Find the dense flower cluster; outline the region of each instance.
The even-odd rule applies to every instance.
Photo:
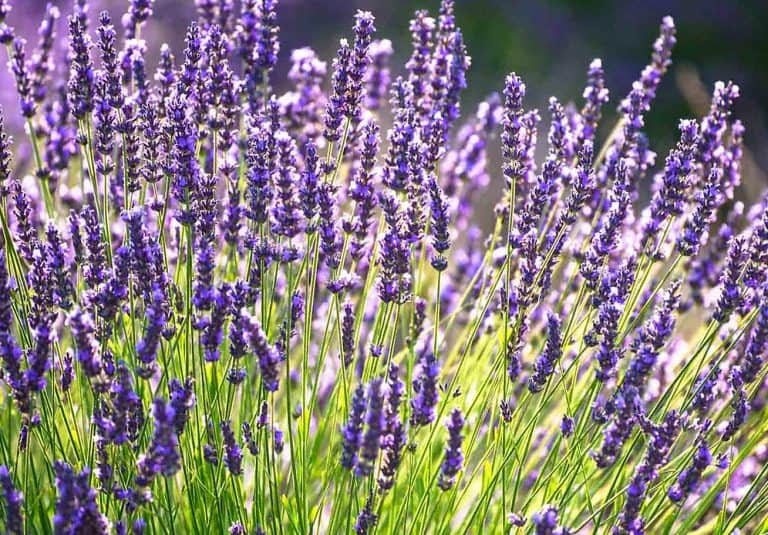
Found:
[[[42,14],[36,47],[13,30],[9,0],[0,0],[0,42],[5,43],[25,130],[12,141],[0,119],[0,374],[3,410],[0,438],[0,524],[7,533],[411,533],[504,533],[520,528],[536,534],[766,531],[768,444],[764,432],[768,325],[768,195],[748,207],[739,201],[745,126],[732,116],[739,86],[718,81],[706,116],[678,121],[679,138],[666,155],[642,132],[677,42],[673,19],[664,17],[650,59],[612,117],[602,61],[589,62],[582,102],[552,97],[544,113],[528,107],[524,79],[514,72],[464,120],[460,108],[471,62],[451,0],[442,0],[438,13],[415,12],[404,70],[391,64],[397,44],[378,37],[372,13],[359,11],[330,62],[308,47],[281,53],[278,0],[198,0],[181,51],[150,41],[154,1],[131,0],[121,18],[89,12],[88,0],[76,0],[70,13],[51,5]],[[273,76],[283,56],[289,61],[286,84]]]

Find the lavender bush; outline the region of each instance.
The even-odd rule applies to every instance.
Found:
[[[608,98],[600,59],[590,62],[582,103],[550,101],[544,126],[539,111],[526,107],[524,82],[516,73],[506,76],[502,96],[492,95],[462,120],[459,103],[471,62],[449,0],[443,0],[436,18],[421,10],[413,16],[411,56],[402,71],[390,66],[393,44],[376,36],[373,15],[361,11],[330,65],[307,47],[290,52],[289,92],[274,94],[270,76],[280,56],[277,0],[198,0],[199,19],[189,25],[183,52],[163,46],[155,70],[146,65],[142,29],[152,17],[152,1],[133,0],[116,25],[109,13],[89,14],[87,0],[77,0],[66,19],[54,5],[45,10],[37,44],[25,42],[10,26],[8,1],[0,2],[0,39],[6,46],[28,137],[14,144],[4,131],[0,140],[2,253],[0,257],[0,349],[4,411],[0,428],[0,490],[7,533],[509,533],[759,533],[768,529],[768,478],[764,363],[768,349],[768,197],[747,208],[733,199],[740,182],[743,125],[730,114],[739,86],[718,81],[706,117],[679,121],[679,142],[659,159],[641,130],[676,43],[672,18],[663,18],[650,61],[619,106],[619,120],[605,140],[595,137]],[[490,233],[476,226],[484,190],[493,182],[504,182]],[[489,151],[500,134],[502,169],[488,168]]]

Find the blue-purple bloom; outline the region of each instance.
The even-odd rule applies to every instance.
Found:
[[[658,470],[668,462],[668,456],[680,429],[681,419],[678,413],[672,410],[666,414],[662,423],[658,425],[645,421],[644,426],[649,437],[649,441],[644,459],[636,469],[627,489],[624,507],[618,518],[618,525],[614,528],[613,533],[618,534],[624,533],[641,534],[645,533],[645,522],[639,513],[646,496],[648,486],[658,478]]]
[[[436,407],[438,400],[438,390],[437,379],[439,372],[439,367],[435,356],[430,349],[425,349],[422,353],[419,359],[419,370],[414,376],[412,388],[415,394],[411,401],[412,412],[410,417],[411,425],[416,426],[426,426],[433,422],[436,416]]]
[[[555,367],[562,355],[562,345],[561,322],[557,314],[549,313],[547,320],[547,335],[546,344],[541,354],[537,359],[534,365],[534,372],[528,382],[528,388],[531,393],[537,393],[544,389],[549,379],[554,372]]]
[[[22,493],[16,489],[8,467],[4,465],[0,465],[0,492],[5,503],[5,528],[9,535],[22,535],[24,532],[24,524],[22,510],[24,502],[24,498]]]
[[[745,422],[749,412],[749,404],[747,400],[747,394],[744,385],[744,380],[741,370],[737,365],[731,368],[728,377],[728,382],[732,395],[730,403],[732,411],[730,417],[726,426],[722,433],[722,440],[727,441],[734,437]]]
[[[706,436],[706,432],[711,428],[711,421],[706,421],[703,425],[696,438],[695,451],[689,465],[680,473],[676,481],[669,489],[667,493],[669,498],[674,502],[679,503],[683,502],[696,488],[704,472],[712,462],[713,458]]]
[[[181,467],[180,463],[179,440],[176,428],[176,412],[172,403],[159,398],[153,402],[152,415],[154,426],[154,431],[151,442],[147,450],[139,459],[137,464],[139,473],[136,478],[136,483],[140,486],[145,487],[150,485],[157,475],[169,477],[175,474]]]
[[[235,476],[242,475],[242,451],[238,443],[232,428],[230,421],[223,421],[220,425],[223,438],[224,448],[224,460],[230,473]]]
[[[87,467],[78,473],[68,464],[62,461],[54,461],[53,468],[56,478],[57,497],[56,502],[56,511],[52,521],[55,533],[91,533],[97,535],[106,535],[109,531],[109,524],[105,515],[100,512],[96,500],[96,493],[89,484],[90,471]]]
[[[445,491],[450,489],[454,484],[459,471],[463,468],[464,456],[462,449],[463,436],[462,432],[465,424],[465,420],[462,412],[458,409],[453,409],[446,424],[449,436],[445,450],[444,459],[440,469],[440,473],[438,481],[438,486]]]
[[[345,468],[352,470],[357,465],[359,448],[362,444],[362,437],[365,413],[367,405],[366,391],[364,384],[359,384],[355,390],[351,400],[349,417],[346,424],[342,428],[342,448],[341,465]]]
[[[384,396],[382,390],[382,380],[379,378],[375,378],[369,383],[367,392],[368,404],[365,419],[365,429],[360,446],[360,452],[357,465],[356,464],[355,474],[360,477],[364,477],[370,474],[379,455],[380,443],[385,424],[384,413]]]

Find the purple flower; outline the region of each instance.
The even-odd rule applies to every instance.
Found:
[[[346,302],[343,306],[342,330],[341,355],[344,366],[348,366],[353,361],[355,340],[355,322],[354,307],[352,303]]]
[[[567,437],[571,436],[574,430],[575,422],[573,418],[567,415],[563,415],[561,422],[560,429],[563,436]]]
[[[358,453],[362,444],[364,420],[367,402],[365,386],[362,384],[358,384],[351,401],[349,417],[346,424],[342,428],[342,448],[341,465],[345,468],[351,470],[357,466],[358,460]]]
[[[146,324],[145,322],[144,334],[137,344],[136,349],[139,361],[141,362],[141,369],[138,374],[145,379],[151,377],[156,369],[156,356],[161,343],[161,337],[165,328],[168,317],[168,313],[166,297],[165,293],[159,284],[155,283],[152,288],[149,301],[144,313]]]
[[[384,413],[384,396],[382,390],[382,379],[376,378],[369,383],[367,395],[368,405],[365,417],[366,428],[360,444],[360,452],[357,464],[355,470],[355,474],[359,477],[364,477],[369,475],[372,471],[379,454],[380,443],[385,424]]]
[[[400,419],[399,410],[405,388],[399,377],[399,370],[396,364],[391,364],[388,374],[388,402],[385,413],[385,433],[381,441],[383,455],[380,470],[380,476],[378,480],[379,487],[382,492],[390,490],[394,485],[396,473],[402,459],[402,452],[407,440],[405,427]]]
[[[24,190],[18,181],[14,180],[9,183],[9,190],[13,193],[14,212],[16,223],[16,234],[19,250],[23,258],[29,263],[34,263],[33,252],[38,241],[38,233],[32,218],[32,204],[29,197]]]
[[[230,312],[232,317],[229,328],[229,352],[233,359],[239,359],[243,357],[247,350],[247,341],[245,337],[246,325],[243,313],[243,308],[248,304],[250,291],[243,281],[237,281],[231,291],[231,310]]]
[[[208,443],[203,446],[203,457],[204,461],[213,466],[218,466],[219,460],[218,452],[215,447]]]
[[[283,451],[284,445],[284,432],[277,427],[275,425],[273,428],[273,446],[275,453],[279,454]]]
[[[116,46],[116,34],[108,12],[104,11],[99,16],[99,25],[97,29],[98,39],[98,46],[100,50],[102,70],[99,77],[99,81],[103,86],[103,90],[101,106],[106,106],[110,109],[115,110],[122,109],[124,102],[124,96],[121,81],[122,74],[118,62]]]
[[[57,316],[54,306],[55,275],[51,266],[51,260],[42,244],[38,242],[33,246],[32,261],[27,277],[29,287],[33,292],[28,322],[33,335],[33,346],[27,353],[27,359],[28,367],[25,373],[26,380],[32,391],[39,391],[44,389],[47,382],[46,375],[51,365],[51,353],[55,335],[53,324]]]
[[[30,118],[34,116],[36,111],[36,105],[33,92],[32,83],[26,61],[25,47],[26,41],[21,38],[14,38],[13,43],[10,65],[12,71],[15,78],[17,91],[19,96],[22,115],[26,118]]]
[[[411,95],[412,101],[420,117],[426,114],[430,104],[429,95],[428,79],[430,68],[430,57],[433,46],[433,34],[436,23],[426,10],[415,11],[414,17],[409,24],[412,38],[412,53],[406,65],[408,72],[408,89]]]
[[[561,322],[556,313],[549,313],[547,321],[547,337],[546,344],[542,353],[537,359],[534,365],[534,373],[529,379],[528,384],[528,388],[531,393],[537,393],[544,389],[550,377],[554,372],[555,366],[562,355],[562,345]]]
[[[439,368],[434,354],[428,349],[424,349],[419,358],[419,369],[414,377],[412,387],[415,394],[411,400],[411,405],[412,411],[410,419],[412,426],[426,426],[433,422],[436,416],[436,407],[438,400],[438,389],[437,380],[439,372]]]
[[[83,228],[85,232],[85,243],[86,249],[85,264],[83,267],[83,276],[87,285],[93,289],[106,280],[107,275],[106,262],[106,257],[104,249],[104,243],[102,239],[100,223],[97,217],[97,213],[91,205],[87,205],[82,208],[81,216],[83,220]]]
[[[746,420],[749,412],[749,404],[747,400],[747,394],[744,385],[744,381],[741,370],[737,365],[729,371],[728,382],[732,395],[730,403],[732,410],[731,415],[726,427],[722,433],[722,440],[727,441],[734,437]]]
[[[9,469],[6,465],[0,465],[0,489],[5,505],[5,528],[9,535],[22,535],[24,532],[24,522],[22,512],[24,504],[24,499],[23,494],[15,488]]]
[[[702,415],[708,413],[717,395],[716,389],[721,369],[713,364],[696,379],[693,400],[691,404],[693,410],[697,410]]]
[[[755,221],[752,226],[752,230],[749,241],[749,261],[745,269],[743,277],[744,283],[747,287],[756,289],[768,279],[764,267],[768,262],[768,206],[764,199],[762,213],[760,218]]]
[[[129,4],[128,10],[123,19],[123,25],[126,31],[126,38],[131,39],[136,38],[142,24],[152,16],[154,0],[131,0]]]
[[[616,393],[611,402],[611,409],[613,413],[613,420],[603,429],[603,441],[599,452],[593,451],[591,455],[599,468],[606,468],[614,463],[625,443],[629,438],[636,424],[637,414],[641,402],[637,388],[631,385],[626,385]]]
[[[44,101],[46,96],[47,90],[46,86],[49,80],[49,75],[53,68],[53,64],[51,54],[54,44],[56,23],[60,15],[59,9],[55,6],[47,3],[44,16],[38,29],[39,43],[30,65],[32,91],[35,101],[39,103]]]
[[[457,474],[463,468],[464,455],[462,449],[463,436],[462,432],[465,424],[465,420],[462,412],[458,409],[454,409],[451,413],[446,425],[449,435],[448,442],[445,449],[444,459],[440,469],[438,485],[442,490],[447,491],[454,485]]]
[[[647,109],[654,97],[662,77],[671,64],[670,60],[672,49],[676,43],[676,30],[673,19],[669,16],[665,16],[660,25],[660,34],[653,45],[653,50],[650,64],[645,67],[640,76],[640,81],[643,87],[644,95],[644,107]]]
[[[553,506],[549,505],[544,505],[542,509],[532,515],[531,520],[534,527],[534,531],[535,535],[567,535],[571,533],[569,529],[558,525],[559,518],[557,509]]]
[[[8,0],[0,0],[0,43],[7,46],[13,39],[14,33],[14,29],[6,24],[6,18],[11,10],[11,6]]]
[[[194,407],[196,400],[194,393],[194,381],[192,377],[188,377],[182,385],[180,380],[174,378],[169,383],[169,403],[173,410],[173,423],[176,434],[181,437],[189,417],[190,412]]]
[[[67,392],[71,386],[72,382],[74,378],[73,359],[70,353],[68,352],[63,358],[61,377],[61,388],[63,392]]]
[[[198,90],[198,85],[201,79],[200,70],[200,64],[202,56],[202,39],[200,29],[197,23],[193,21],[190,23],[185,36],[184,63],[180,72],[177,87],[177,97],[180,98],[192,97],[194,99],[190,104],[194,105],[199,103],[202,95],[197,94]]]
[[[406,189],[410,181],[409,173],[411,169],[409,155],[414,143],[415,134],[414,117],[413,111],[406,100],[409,90],[409,83],[398,78],[393,85],[391,92],[391,100],[394,117],[393,124],[388,133],[389,148],[382,173],[382,182],[389,188],[396,191],[402,191]]]
[[[669,411],[660,426],[648,421],[644,423],[649,440],[643,461],[635,468],[634,475],[627,489],[624,507],[618,518],[618,525],[612,530],[616,534],[624,533],[641,534],[645,533],[644,521],[640,515],[641,508],[646,496],[648,486],[657,479],[659,469],[667,463],[669,453],[679,432],[681,421],[680,417],[676,411]]]
[[[180,468],[179,440],[176,431],[176,411],[171,403],[158,398],[153,402],[152,417],[154,424],[154,432],[148,449],[139,459],[137,465],[139,473],[136,478],[136,483],[143,487],[149,486],[158,474],[169,477],[175,474]]]
[[[373,511],[373,497],[371,493],[367,499],[365,505],[358,515],[354,527],[355,533],[358,535],[367,535],[371,529],[375,526],[378,520],[378,516]]]
[[[347,105],[347,115],[351,120],[359,117],[361,104],[364,92],[364,80],[367,68],[370,61],[369,52],[372,36],[375,31],[373,15],[369,12],[358,10],[355,15],[353,50],[349,74],[349,82],[346,99]]]
[[[382,208],[386,225],[384,234],[379,243],[380,247],[379,261],[381,265],[381,271],[378,284],[379,296],[383,302],[394,302],[401,303],[407,301],[410,296],[410,247],[404,236],[405,232],[402,212],[397,198],[389,192],[379,194],[379,204]]]
[[[541,267],[542,273],[539,283],[543,293],[550,289],[552,272],[561,254],[571,228],[576,221],[579,214],[585,204],[594,193],[595,187],[595,178],[592,166],[593,156],[593,149],[591,141],[585,140],[578,155],[578,165],[572,180],[571,189],[564,208],[560,213],[554,227],[550,233],[557,240],[550,245],[551,254],[547,263]]]
[[[244,312],[244,319],[247,325],[246,338],[249,342],[252,349],[258,360],[263,385],[266,390],[270,392],[277,391],[279,383],[279,373],[278,366],[281,360],[280,354],[274,346],[269,343],[265,334],[259,322],[255,318]]]
[[[106,535],[109,531],[109,524],[106,516],[101,513],[96,502],[96,493],[89,485],[90,471],[87,467],[77,474],[70,465],[62,461],[54,461],[53,466],[56,480],[57,498],[53,520],[54,532],[59,533],[91,533],[95,535]]]
[[[230,421],[222,421],[220,425],[222,433],[224,445],[224,460],[227,465],[229,471],[232,475],[237,476],[242,474],[242,451],[237,441],[234,433],[232,429]]]
[[[90,56],[91,39],[80,17],[70,15],[69,22],[71,64],[68,87],[68,96],[74,118],[82,119],[94,109],[94,73]]]
[[[323,135],[328,142],[338,142],[342,135],[341,128],[343,118],[348,115],[350,109],[348,99],[348,89],[350,85],[350,72],[352,68],[352,56],[353,52],[347,40],[341,39],[336,57],[333,62],[332,91],[327,103],[324,121],[325,126]]]
[[[693,212],[685,221],[681,236],[677,240],[677,249],[681,255],[691,257],[697,255],[701,247],[707,242],[709,225],[714,215],[715,209],[718,205],[721,194],[720,187],[723,171],[715,165],[701,185],[701,189],[697,192]]]
[[[511,237],[513,244],[519,244],[523,236],[538,228],[539,223],[545,206],[549,205],[551,199],[556,193],[559,187],[562,165],[554,153],[550,153],[542,168],[542,172],[537,177],[534,186],[529,192],[523,207],[516,216],[516,223],[514,233]]]
[[[314,142],[309,140],[304,148],[304,168],[300,174],[300,184],[298,190],[302,213],[306,222],[305,230],[309,233],[314,232],[316,227],[313,221],[318,210],[319,182],[319,173],[317,148]]]
[[[643,115],[649,108],[662,78],[671,63],[671,51],[676,41],[674,23],[671,17],[664,17],[660,26],[660,35],[654,43],[651,61],[642,71],[639,80],[633,83],[632,89],[625,99],[620,103],[619,109],[623,116],[624,123],[621,135],[617,136],[607,151],[604,163],[600,168],[597,176],[599,184],[603,185],[618,176],[618,166],[621,160],[627,159],[629,168],[642,167],[644,159],[641,152],[639,133],[643,125]]]
[[[297,186],[300,180],[297,173],[296,150],[295,141],[284,131],[275,132],[278,160],[278,167],[274,179],[276,195],[272,210],[273,221],[272,230],[278,235],[282,235],[289,239],[295,237],[300,231],[300,222],[299,201],[297,195]]]
[[[364,75],[365,89],[365,96],[363,104],[366,109],[373,111],[379,110],[388,93],[391,77],[389,63],[393,54],[393,49],[391,41],[386,39],[372,41],[369,47],[370,64]]]
[[[70,274],[70,267],[66,257],[68,252],[65,244],[62,239],[61,235],[53,222],[49,222],[46,232],[47,243],[45,249],[48,266],[52,273],[54,288],[52,289],[54,303],[66,311],[71,308],[74,289]]]
[[[352,257],[359,260],[364,254],[371,228],[371,222],[377,202],[375,193],[374,178],[374,170],[375,160],[379,147],[379,126],[374,120],[366,121],[363,127],[362,149],[359,165],[354,167],[351,178],[351,182],[348,193],[350,198],[355,201],[355,208],[350,226],[355,235],[352,244]]]
[[[711,426],[711,421],[707,419],[704,423],[696,438],[695,449],[690,465],[685,468],[679,475],[676,482],[669,488],[667,494],[671,501],[678,503],[683,502],[696,488],[701,478],[702,474],[712,462],[712,455],[706,438],[706,434]]]
[[[673,332],[675,324],[675,314],[679,306],[680,300],[679,292],[681,281],[676,279],[666,290],[652,317],[641,328],[637,337],[633,342],[635,356],[631,361],[623,379],[622,389],[625,385],[631,385],[642,391],[649,376],[655,366],[660,352]]]
[[[530,139],[527,135],[525,126],[523,122],[523,107],[522,103],[526,90],[526,86],[514,72],[506,76],[504,92],[504,109],[502,122],[503,130],[501,137],[504,162],[503,171],[508,187],[524,186],[526,158],[529,147],[526,146]]]
[[[257,125],[253,125],[250,130],[248,141],[248,148],[246,153],[247,179],[246,200],[248,204],[247,216],[257,223],[263,223],[267,221],[268,215],[268,206],[274,194],[272,188],[271,179],[274,163],[271,156],[273,150],[274,138],[267,128]]]
[[[250,422],[243,422],[241,427],[242,433],[242,439],[247,448],[252,455],[257,455],[259,450],[255,440],[251,426]]]
[[[601,60],[597,58],[590,63],[587,73],[587,85],[583,93],[584,103],[580,113],[581,120],[579,129],[576,135],[576,148],[577,153],[586,142],[590,142],[594,143],[594,138],[601,116],[602,106],[609,101],[609,91],[605,86],[604,73]]]
[[[768,350],[768,284],[764,283],[760,296],[756,321],[745,350],[741,367],[744,381],[747,384],[754,382],[758,377],[763,365],[766,354]]]
[[[601,217],[598,231],[593,234],[584,261],[580,267],[580,272],[586,281],[587,286],[594,290],[598,283],[600,267],[608,254],[612,252],[618,244],[619,234],[627,216],[627,212],[631,199],[629,189],[630,162],[622,159],[618,164],[616,170],[617,177],[610,194],[608,211]]]
[[[11,388],[19,409],[23,413],[28,413],[30,409],[29,404],[29,390],[27,380],[22,371],[22,353],[12,333],[13,309],[9,276],[7,268],[5,247],[0,245],[0,358],[3,364],[3,379]]]
[[[448,83],[441,108],[443,117],[445,122],[442,126],[442,131],[447,132],[453,121],[458,118],[460,111],[460,92],[467,87],[466,74],[471,64],[471,59],[467,53],[462,34],[460,30],[456,29],[452,34],[450,38],[449,51],[451,55],[449,60]]]
[[[727,125],[727,121],[735,101],[739,96],[739,86],[730,81],[726,83],[719,81],[715,83],[710,109],[707,115],[702,119],[700,128],[701,134],[698,143],[698,158],[703,167],[704,178],[714,168],[722,164],[722,137]]]
[[[649,214],[643,228],[643,244],[649,244],[651,239],[655,240],[665,219],[670,216],[677,216],[682,215],[688,189],[696,172],[695,161],[695,150],[698,137],[698,126],[696,122],[691,120],[682,120],[679,126],[681,137],[676,147],[669,154],[667,158],[659,189],[654,193],[649,210]]]
[[[197,133],[186,114],[187,102],[180,97],[176,97],[169,103],[169,114],[172,119],[174,142],[172,150],[172,162],[171,169],[173,177],[172,186],[172,194],[178,203],[185,206],[180,215],[180,221],[185,224],[194,222],[193,215],[189,210],[190,196],[199,183],[200,171],[195,154],[196,146],[198,139]]]
[[[206,362],[217,362],[220,358],[220,346],[223,340],[224,334],[224,326],[228,313],[231,300],[229,286],[224,284],[215,290],[212,310],[209,317],[206,319],[203,331],[201,335],[200,341],[204,349],[204,358]]]
[[[141,429],[144,423],[144,408],[141,399],[134,389],[131,373],[126,364],[120,363],[117,368],[115,377],[112,382],[109,395],[112,401],[113,408],[111,417],[113,425],[113,435],[105,438],[118,445],[127,441],[134,442],[138,439]]]
[[[276,64],[280,46],[278,37],[279,31],[276,14],[277,0],[247,0],[242,3],[241,15],[237,28],[236,37],[238,49],[245,66],[244,74],[246,94],[250,102],[252,111],[257,110],[266,98],[265,87],[268,83],[270,73]]]
[[[10,188],[9,179],[11,175],[12,153],[12,138],[6,134],[4,122],[5,120],[1,109],[0,112],[0,195],[6,197],[10,192]]]
[[[160,50],[160,56],[156,72],[154,78],[158,85],[157,89],[159,105],[164,114],[166,103],[169,101],[172,89],[176,81],[176,75],[174,63],[174,57],[168,44],[162,44]]]
[[[288,131],[296,135],[298,145],[302,148],[308,142],[316,143],[319,136],[322,131],[322,115],[327,103],[325,94],[322,87],[327,70],[326,63],[319,60],[315,51],[308,47],[292,50],[291,57],[292,65],[287,77],[295,86],[295,90],[286,93],[279,98],[281,112],[288,124]]]
[[[450,243],[448,205],[441,189],[434,178],[431,178],[428,185],[430,197],[431,225],[430,230],[432,237],[432,245],[437,254],[432,258],[431,263],[434,268],[439,271],[443,271],[447,266],[447,261],[443,255],[450,247]]]
[[[99,346],[94,336],[95,328],[94,322],[92,316],[78,307],[68,316],[67,323],[72,333],[76,348],[76,357],[87,377],[93,379],[100,375],[102,371],[102,364]]]
[[[743,301],[740,278],[743,266],[748,260],[745,240],[735,237],[730,240],[728,254],[720,278],[720,293],[711,318],[720,323],[724,323],[728,321],[732,312],[740,307]]]
[[[93,115],[95,122],[95,134],[94,145],[98,158],[96,161],[96,169],[99,174],[103,176],[109,176],[114,170],[115,165],[112,156],[115,147],[114,143],[117,125],[117,117],[116,112],[109,103],[109,98],[107,82],[103,76],[97,79],[95,86],[95,110]]]

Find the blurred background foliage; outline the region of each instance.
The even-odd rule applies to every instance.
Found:
[[[603,129],[610,130],[614,109],[649,58],[651,45],[657,34],[659,22],[666,13],[674,17],[678,30],[678,42],[673,55],[674,64],[660,90],[645,124],[653,147],[659,154],[659,165],[677,134],[676,125],[680,118],[700,116],[705,112],[714,81],[732,79],[741,86],[742,94],[735,113],[747,127],[744,195],[752,197],[768,186],[768,0],[456,0],[456,15],[473,61],[469,77],[469,87],[463,98],[465,115],[472,112],[477,102],[491,92],[501,90],[505,74],[513,70],[522,76],[528,87],[527,105],[546,111],[546,99],[553,94],[565,102],[580,102],[588,62],[595,57],[602,58],[612,99]],[[395,68],[399,70],[410,52],[408,22],[415,9],[428,9],[435,14],[440,0],[281,0],[278,12],[282,45],[275,89],[281,92],[291,49],[309,45],[331,63],[339,38],[350,35],[353,15],[356,9],[369,9],[375,14],[378,37],[392,39],[396,54]],[[155,0],[155,15],[146,32],[150,51],[157,52],[161,43],[167,41],[180,56],[185,26],[195,15],[194,0]],[[44,11],[46,0],[11,0],[14,7],[8,21],[32,43],[36,42],[35,29]],[[118,22],[128,0],[92,0],[90,13],[93,26],[99,10],[107,8]],[[2,105],[13,113],[17,108],[14,89],[6,69],[0,76]],[[70,0],[57,3],[65,14],[69,12]],[[66,28],[63,17],[59,22],[59,37],[64,36]]]

